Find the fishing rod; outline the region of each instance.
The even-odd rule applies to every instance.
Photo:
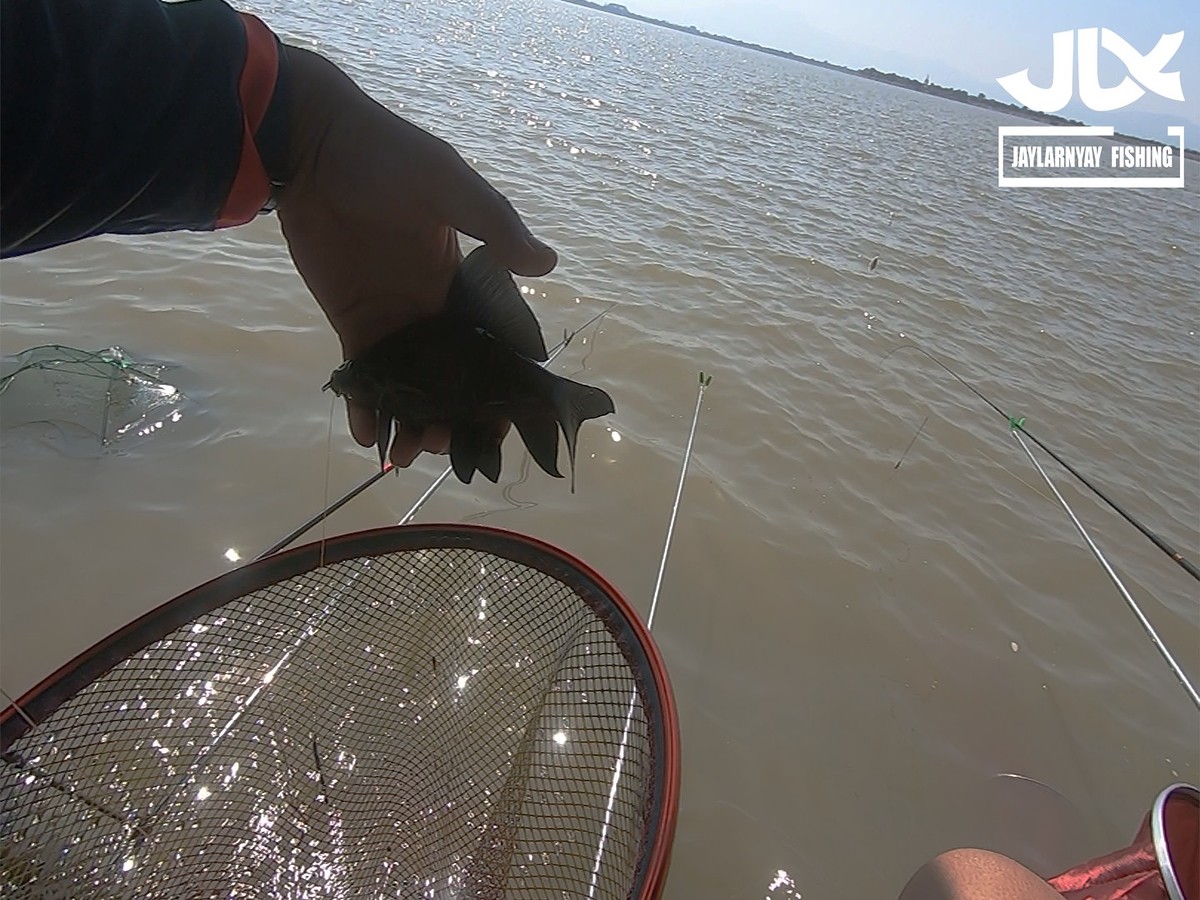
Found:
[[[653,623],[683,492],[686,477],[691,457],[705,390],[712,381],[712,377],[701,372],[695,407],[687,441],[682,460],[679,478],[670,516],[662,554],[650,605],[645,624],[648,631],[652,630]],[[631,695],[621,741],[615,762],[615,766],[592,872],[589,899],[595,896],[603,856],[620,780],[623,770],[637,697],[637,689],[633,688]]]
[[[1081,522],[1061,494],[1021,436],[1019,427],[1015,425],[1010,431],[1050,488],[1093,554],[1100,563],[1151,640],[1189,696],[1193,704],[1200,710],[1200,695],[1176,661],[1113,568],[1093,540]]]
[[[254,558],[258,561],[283,549],[352,500],[396,468],[389,460],[382,469],[374,473],[344,495]],[[545,368],[572,342],[576,335],[601,319],[613,308],[615,304],[599,312],[578,328],[564,334],[563,339],[549,351],[547,360],[540,364]],[[444,471],[436,478],[398,524],[407,524],[448,478],[452,473],[453,467],[449,464]]]
[[[393,470],[395,466],[389,461],[384,468],[374,474],[333,503],[257,556],[254,561],[258,561],[283,549],[356,497]]]
[[[670,517],[662,555],[645,627],[650,630],[653,623],[682,496],[684,484],[692,453],[695,436],[699,420],[704,392],[713,379],[701,372],[699,376],[699,384],[695,408],[685,449],[678,483]]]
[[[1021,432],[1063,467],[1130,524],[1136,528],[1157,547],[1194,578],[1200,582],[1200,569],[1167,542],[1141,523],[1080,472],[1025,428],[1025,417],[1017,418],[1007,413],[933,354],[914,343],[905,343],[884,354],[883,361],[889,358],[896,352],[903,349],[911,349],[920,352],[948,373],[1001,416],[1008,421],[1012,430]]]

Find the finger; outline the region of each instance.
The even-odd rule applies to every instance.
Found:
[[[450,430],[447,426],[433,425],[418,433],[412,430],[404,429],[398,431],[391,447],[389,457],[396,467],[407,468],[423,451],[443,455],[449,451],[450,437]]]
[[[422,449],[426,452],[442,455],[449,453],[451,438],[451,431],[449,427],[442,425],[431,425],[425,429],[421,439]]]
[[[422,451],[421,436],[407,429],[399,429],[393,440],[388,457],[394,465],[400,468],[408,468]]]
[[[373,446],[376,442],[378,416],[375,411],[365,407],[347,401],[347,410],[349,427],[351,434],[357,443],[364,447]]]
[[[437,212],[453,227],[487,244],[494,252],[498,261],[517,274],[533,277],[548,274],[557,264],[557,253],[533,235],[509,201],[479,174],[448,144],[443,144],[439,185],[435,198]]]

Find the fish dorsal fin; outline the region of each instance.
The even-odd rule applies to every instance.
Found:
[[[518,353],[538,362],[547,361],[548,355],[540,326],[532,310],[525,301],[508,270],[499,265],[485,246],[479,246],[464,259],[453,279],[447,301],[447,312],[468,324],[486,331]]]

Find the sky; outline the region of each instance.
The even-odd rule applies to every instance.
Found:
[[[1170,100],[1149,94],[1122,111],[1094,114],[1076,101],[1060,114],[1092,124],[1108,124],[1149,137],[1165,138],[1165,126],[1171,122],[1200,122],[1200,3],[1177,0],[1141,4],[1127,0],[1008,0],[1002,3],[977,4],[950,0],[839,0],[831,3],[812,0],[625,0],[624,5],[633,12],[856,68],[869,66],[968,90],[1008,102],[1012,100],[994,79],[1029,68],[1031,81],[1044,87],[1051,82],[1051,44],[1053,32],[1103,26],[1117,33],[1144,55],[1152,49],[1161,35],[1185,31],[1183,45],[1162,71],[1180,71],[1185,102]],[[1126,73],[1124,67],[1103,48],[1100,52],[1100,84],[1116,85]]]

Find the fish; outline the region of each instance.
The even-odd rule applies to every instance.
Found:
[[[452,280],[444,307],[438,314],[404,325],[335,369],[324,389],[378,413],[377,445],[383,469],[394,428],[419,431],[433,424],[450,426],[450,462],[459,481],[470,484],[476,471],[495,484],[501,472],[501,444],[509,421],[514,425],[533,459],[551,477],[563,478],[558,466],[559,432],[565,441],[571,471],[571,492],[575,491],[575,460],[578,431],[584,421],[615,413],[614,402],[604,390],[551,373],[538,364],[549,360],[540,324],[507,270],[498,263],[486,246],[479,246],[464,259]]]

